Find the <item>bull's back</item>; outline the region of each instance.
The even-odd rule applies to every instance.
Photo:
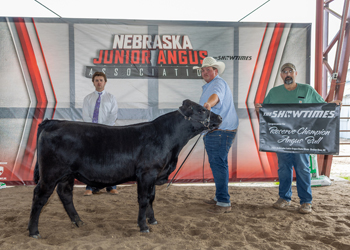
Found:
[[[122,172],[127,176],[133,175],[137,166],[139,159],[146,153],[147,147],[152,148],[152,143],[155,131],[151,129],[149,123],[138,124],[130,126],[116,127],[89,123],[51,120],[44,123],[43,129],[39,138],[38,149],[38,159],[44,164],[52,163],[65,167],[64,171],[68,171],[67,166],[71,173],[85,172],[83,173],[92,172],[102,175],[113,175],[115,171]]]

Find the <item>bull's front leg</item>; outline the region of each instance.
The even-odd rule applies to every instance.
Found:
[[[138,193],[139,212],[138,217],[138,226],[140,227],[140,231],[143,232],[149,232],[149,227],[147,226],[146,219],[146,214],[148,207],[149,209],[150,199],[152,194],[152,190],[156,189],[155,188],[154,183],[154,179],[149,176],[145,177],[144,175],[143,178],[138,178],[137,182],[138,186],[137,185]],[[154,220],[153,210],[151,207],[152,210],[151,215]]]
[[[158,224],[157,223],[157,221],[154,216],[153,206],[153,202],[155,197],[155,186],[153,186],[149,201],[149,204],[146,211],[146,218],[148,218],[148,223],[154,225]]]

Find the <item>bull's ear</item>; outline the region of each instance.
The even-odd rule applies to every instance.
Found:
[[[189,99],[185,99],[187,100],[184,100],[182,105],[183,107],[187,107],[190,106],[191,102]]]
[[[183,105],[180,107],[181,111],[183,111],[185,115],[189,115],[188,116],[192,114],[193,114],[193,108],[191,104],[192,102],[189,100],[187,99],[183,101]]]
[[[179,108],[185,108],[186,106],[186,101],[188,100],[184,100],[181,107]]]

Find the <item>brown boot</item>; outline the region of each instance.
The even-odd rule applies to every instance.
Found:
[[[206,210],[210,213],[216,214],[227,213],[231,211],[231,206],[225,207],[220,206],[216,205],[213,208]]]
[[[217,202],[213,199],[209,199],[207,200],[203,200],[204,203],[211,205],[216,205]]]
[[[114,195],[118,194],[118,191],[116,189],[113,189],[108,192],[109,193]]]
[[[303,203],[299,209],[299,213],[306,214],[311,213],[312,211],[312,207],[311,203]]]
[[[91,190],[86,190],[84,194],[84,196],[91,196],[93,194]]]
[[[279,209],[285,210],[286,209],[291,205],[291,204],[290,200],[289,202],[281,198],[279,198],[278,201],[276,201],[273,205],[274,208]]]

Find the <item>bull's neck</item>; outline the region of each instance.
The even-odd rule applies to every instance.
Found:
[[[168,115],[166,115],[162,116],[157,119],[157,123],[162,127],[166,128],[167,132],[167,136],[168,136],[173,139],[182,146],[184,146],[191,138],[200,133],[200,130],[198,133],[194,127],[191,122],[185,119],[178,111],[173,111],[175,112],[168,113]]]

